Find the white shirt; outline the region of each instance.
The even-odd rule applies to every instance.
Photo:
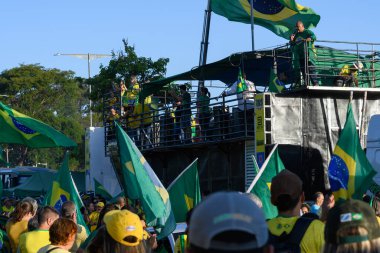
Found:
[[[230,88],[225,91],[226,95],[230,95],[235,94],[237,95],[238,105],[239,110],[244,111],[244,109],[249,110],[254,108],[254,95],[256,91],[254,84],[254,83],[248,80],[244,80],[247,86],[247,90],[243,92],[237,93],[236,92],[238,81],[235,82]],[[245,106],[244,104],[244,100],[246,104]]]

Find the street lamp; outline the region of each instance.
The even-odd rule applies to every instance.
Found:
[[[91,76],[90,65],[90,61],[92,60],[101,58],[112,57],[112,55],[110,54],[93,54],[89,53],[85,54],[71,54],[57,53],[53,55],[56,56],[70,56],[82,59],[86,59],[88,64],[88,78],[89,80]],[[92,114],[92,102],[91,97],[92,87],[90,83],[89,86],[89,91],[90,97],[89,101],[90,111],[90,127],[94,126],[93,125]]]

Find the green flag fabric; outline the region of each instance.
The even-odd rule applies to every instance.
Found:
[[[62,204],[67,201],[71,201],[75,203],[77,216],[77,223],[85,227],[87,231],[87,234],[91,234],[87,227],[80,210],[81,207],[84,206],[81,199],[72,177],[70,173],[68,164],[69,158],[69,154],[70,153],[66,152],[63,162],[60,168],[53,181],[50,189],[46,196],[45,200],[45,204],[53,207],[59,211],[61,211]]]
[[[122,172],[125,184],[123,186],[127,193],[128,198],[135,199],[139,199],[142,204],[143,210],[146,216],[147,225],[155,227],[157,234],[157,239],[161,239],[173,232],[176,227],[176,222],[172,211],[168,193],[152,169],[133,142],[121,127],[116,123],[117,136]]]
[[[0,163],[6,163],[6,159],[5,161],[3,154],[4,152],[2,147],[0,145]]]
[[[315,13],[312,9],[297,4],[295,0],[273,0],[261,1],[253,0],[254,18],[254,23],[270,30],[277,35],[282,37],[288,39],[293,32],[296,22],[300,19],[304,24],[306,29],[316,27],[321,17]],[[251,8],[249,0],[211,0],[211,10],[217,14],[226,17],[228,20],[251,24]]]
[[[277,146],[279,145],[276,145],[264,163],[258,174],[249,188],[247,192],[251,192],[261,199],[263,205],[262,209],[265,213],[266,219],[271,219],[277,216],[278,212],[276,207],[272,205],[271,200],[271,195],[270,190],[272,179],[282,171],[285,167],[278,153]]]
[[[238,79],[237,82],[236,93],[239,93],[243,92],[247,90],[247,86],[241,70],[239,67]]]
[[[169,196],[176,222],[185,222],[187,212],[196,206],[201,200],[201,196],[197,164],[198,159],[196,159],[172,182],[168,188]]]
[[[273,67],[270,72],[270,76],[269,91],[275,93],[279,93],[283,91],[284,87],[284,83],[283,83],[279,80],[277,76],[274,72],[274,71]]]
[[[366,190],[369,188],[373,181],[373,176],[376,174],[368,160],[365,153],[361,147],[358,133],[356,129],[356,123],[352,109],[351,102],[348,105],[345,125],[340,135],[332,156],[328,169],[329,182],[336,201],[345,200],[352,198],[357,199],[361,199]]]
[[[110,194],[109,193],[104,187],[101,183],[94,178],[95,194],[102,196],[103,198],[107,200],[107,201],[112,199],[112,195]]]
[[[33,148],[63,147],[76,147],[77,145],[75,142],[60,132],[46,124],[16,111],[12,109],[0,102],[0,143],[4,143],[21,144]]]

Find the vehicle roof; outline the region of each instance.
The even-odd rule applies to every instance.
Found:
[[[0,168],[0,174],[30,174],[38,172],[56,173],[56,171],[48,168],[44,168],[28,166],[18,166],[20,167],[10,168]]]

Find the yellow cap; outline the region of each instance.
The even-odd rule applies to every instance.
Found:
[[[139,216],[127,210],[114,210],[107,213],[106,214],[103,219],[106,226],[106,230],[113,239],[119,243],[128,246],[136,246],[140,243],[143,238],[143,229]],[[136,242],[128,242],[124,240],[124,238],[130,236],[137,238]]]
[[[98,202],[97,205],[99,207],[104,207],[105,206],[103,202]]]

